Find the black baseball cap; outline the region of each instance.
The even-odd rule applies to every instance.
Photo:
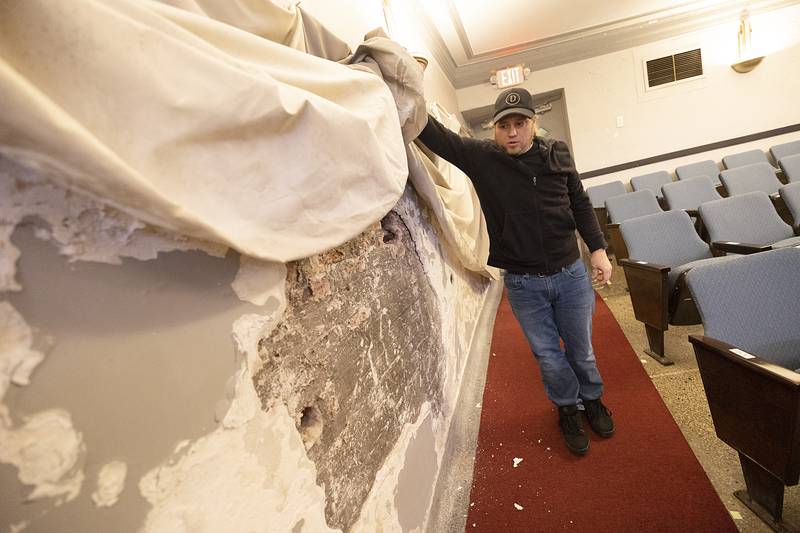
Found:
[[[519,87],[515,87],[504,91],[499,95],[495,103],[493,121],[496,122],[507,115],[514,114],[520,114],[533,119],[535,114],[532,95],[526,89]]]

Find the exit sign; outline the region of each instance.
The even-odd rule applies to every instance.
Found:
[[[496,84],[497,88],[501,89],[521,84],[524,80],[523,66],[519,65],[496,71]]]

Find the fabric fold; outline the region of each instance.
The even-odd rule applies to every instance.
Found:
[[[208,17],[209,3],[198,0],[177,3],[195,6],[191,11],[160,3],[129,0],[11,0],[0,4],[0,97],[5,109],[0,118],[0,151],[22,162],[55,168],[63,186],[89,194],[147,222],[191,236],[221,242],[253,257],[283,262],[313,255],[349,240],[387,213],[400,197],[409,171],[394,98],[379,77],[310,55],[251,33],[294,34],[290,41],[299,43],[296,18],[289,16],[276,29],[238,28]]]

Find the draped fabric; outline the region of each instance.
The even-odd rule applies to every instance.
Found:
[[[269,260],[286,261],[309,256],[347,241],[387,213],[401,196],[407,176],[407,160],[397,110],[390,90],[379,76],[303,52],[305,41],[298,11],[266,2],[240,0],[234,3],[193,0],[172,0],[175,5],[141,0],[8,0],[0,4],[0,151],[19,160],[56,169],[62,185],[92,195],[149,223],[192,236],[224,243],[246,254]]]
[[[470,180],[460,169],[432,153],[421,142],[410,145],[409,178],[415,189],[432,211],[437,219],[446,239],[454,250],[457,257],[464,267],[495,279],[499,279],[499,270],[487,265],[489,250],[489,239],[485,219],[482,213],[479,200]],[[460,128],[460,122],[437,104],[430,105],[430,113],[444,125],[453,131],[458,132]]]
[[[273,0],[5,0],[0,7],[0,153],[28,165],[45,169],[63,186],[91,196],[156,226],[229,246],[249,256],[283,262],[313,255],[345,242],[385,215],[399,200],[411,167],[411,182],[437,218],[445,237],[466,269],[497,275],[487,265],[488,237],[479,204],[468,178],[453,166],[411,144],[427,122],[421,66],[402,47],[376,30],[355,51],[306,12]],[[460,127],[456,119],[439,111],[439,118],[457,131]]]

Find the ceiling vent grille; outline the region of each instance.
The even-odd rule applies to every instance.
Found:
[[[685,80],[702,76],[703,74],[701,49],[696,49],[646,61],[648,88],[672,84]]]

